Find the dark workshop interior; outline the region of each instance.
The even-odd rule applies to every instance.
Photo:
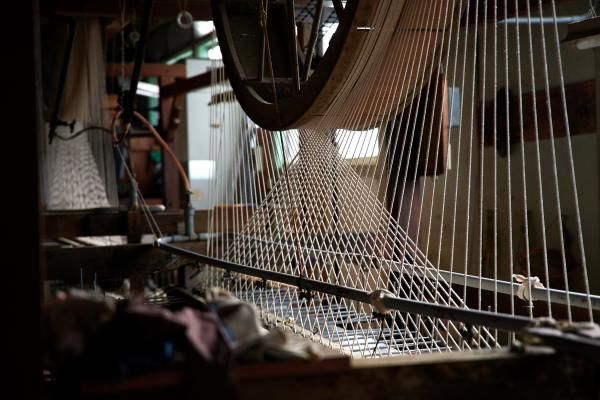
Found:
[[[4,25],[9,50],[6,116],[10,142],[29,152],[25,166],[8,167],[12,236],[16,260],[7,265],[10,307],[16,318],[8,344],[9,388],[16,398],[71,399],[449,399],[471,397],[490,399],[596,399],[600,398],[600,48],[600,0],[31,0],[9,5],[19,29]]]

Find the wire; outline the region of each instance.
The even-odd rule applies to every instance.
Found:
[[[151,123],[140,114],[134,110],[133,116],[141,122],[153,135],[167,154],[171,157],[176,167],[183,182],[186,193],[192,193],[190,181],[185,170],[175,154]],[[128,127],[122,135],[118,135],[116,129],[117,124],[115,124],[124,111],[118,110],[113,117],[110,132],[112,135],[114,145],[120,144],[125,138],[130,131]]]
[[[69,141],[74,139],[86,132],[95,130],[100,131],[107,133],[112,134],[112,131],[106,128],[99,126],[89,126],[78,131],[69,136],[63,136],[57,133],[56,132],[54,137],[55,137],[63,141]]]

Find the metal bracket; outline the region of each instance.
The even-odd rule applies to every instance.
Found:
[[[535,346],[548,346],[553,348],[558,352],[577,355],[596,363],[600,363],[600,326],[591,322],[577,323],[571,323],[557,322],[547,318],[534,321],[531,326],[521,330],[516,337],[526,345]]]

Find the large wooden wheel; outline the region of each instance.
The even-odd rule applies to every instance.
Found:
[[[324,23],[319,18],[324,1],[313,0],[316,11],[306,51],[301,49],[303,41],[297,38],[296,13],[297,6],[307,5],[309,0],[212,0],[215,24],[227,74],[238,100],[245,111],[258,125],[271,130],[298,128],[334,128],[365,129],[377,124],[394,113],[424,85],[424,77],[431,76],[433,54],[439,46],[436,33],[443,29],[444,2],[437,0],[348,0],[344,7],[341,1],[333,1],[339,24],[326,52],[316,65],[312,60],[320,24]],[[418,74],[415,64],[424,59]]]

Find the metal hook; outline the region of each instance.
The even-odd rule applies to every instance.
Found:
[[[194,20],[192,15],[189,11],[185,10],[180,12],[179,12],[176,19],[177,25],[182,29],[187,29],[185,30],[192,28]]]

